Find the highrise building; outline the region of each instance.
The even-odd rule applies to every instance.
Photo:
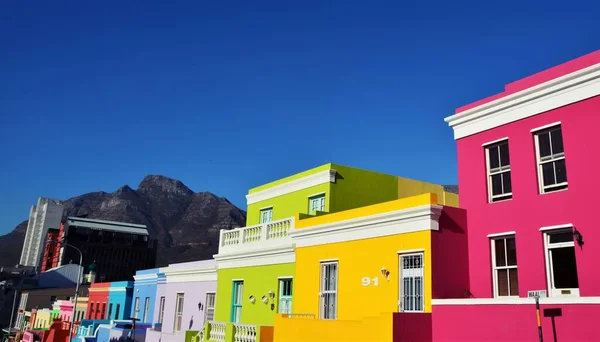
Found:
[[[58,200],[40,197],[36,205],[32,206],[30,211],[30,215],[20,260],[20,264],[26,266],[39,267],[41,258],[44,251],[46,237],[49,229],[59,229],[64,209],[62,203]]]

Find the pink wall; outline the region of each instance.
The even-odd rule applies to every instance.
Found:
[[[393,313],[393,342],[432,342],[432,315],[429,313]]]
[[[600,170],[600,158],[596,158],[597,153],[596,144],[597,129],[600,125],[600,96],[599,96],[457,140],[458,168],[461,207],[467,209],[469,233],[469,260],[471,291],[475,297],[492,297],[492,282],[489,234],[516,231],[517,258],[520,296],[526,296],[528,290],[546,289],[546,277],[543,240],[539,227],[571,223],[583,234],[585,243],[583,250],[576,246],[576,255],[581,296],[600,296],[600,273],[595,265],[600,258],[600,233],[596,217],[598,194],[597,175]],[[540,195],[538,189],[534,140],[529,130],[561,120],[569,186],[568,190]],[[509,144],[513,198],[504,202],[487,203],[486,165],[483,144],[504,137],[509,137]]]
[[[440,230],[432,232],[431,240],[432,260],[432,295],[434,299],[451,298],[462,298],[469,287],[468,254],[467,242],[466,213],[464,209],[455,208],[445,206],[439,221]]]
[[[433,334],[433,342],[494,341],[538,341],[535,305],[531,304],[503,305],[434,305],[432,314]],[[545,341],[577,342],[598,341],[599,329],[593,325],[596,318],[600,316],[600,305],[578,305],[548,305],[541,305],[543,336]],[[554,317],[554,326],[556,333],[556,338],[554,338],[552,317],[545,317],[544,309],[561,309],[561,316]]]
[[[585,68],[591,66],[600,62],[600,50],[598,50],[588,54],[551,68],[505,85],[505,90],[502,92],[463,106],[456,109],[454,113],[458,113],[493,101],[506,96],[543,83],[548,81]]]

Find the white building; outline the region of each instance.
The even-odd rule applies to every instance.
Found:
[[[46,198],[40,197],[37,204],[31,207],[30,214],[21,257],[20,264],[26,266],[32,266],[38,268],[44,251],[47,233],[49,228],[59,229],[64,209],[60,201]]]

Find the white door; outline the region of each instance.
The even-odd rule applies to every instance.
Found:
[[[320,299],[320,319],[337,319],[337,290],[338,268],[338,263],[336,262],[321,263],[321,276]]]
[[[401,312],[423,312],[424,308],[424,276],[423,253],[414,253],[412,254],[400,254],[399,266],[399,310]]]

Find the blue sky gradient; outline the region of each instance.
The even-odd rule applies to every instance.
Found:
[[[504,84],[600,48],[598,32],[599,4],[594,2],[506,1],[499,3],[480,1],[451,2],[351,1],[275,1],[3,1],[0,8],[0,235],[27,218],[30,206],[41,196],[65,199],[92,191],[113,191],[126,183],[135,188],[146,174],[160,174],[179,179],[195,191],[211,191],[244,208],[246,189],[329,161],[439,183],[456,183],[456,157],[452,131],[443,120],[457,107],[501,91]]]

